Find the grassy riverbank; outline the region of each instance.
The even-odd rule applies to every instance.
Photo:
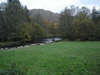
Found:
[[[27,75],[100,75],[100,42],[56,42],[58,43],[54,43],[43,45],[40,46],[40,45],[31,46],[26,48],[22,48],[7,50],[1,50],[0,53],[0,71],[8,70],[10,68],[11,64],[16,64],[16,67],[21,70],[23,71],[27,71]]]

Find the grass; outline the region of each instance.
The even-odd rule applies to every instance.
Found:
[[[27,48],[13,49],[5,51],[6,50],[2,51],[1,49],[0,54],[0,70],[5,70],[9,69],[10,65],[12,64],[16,64],[16,66],[22,70],[27,71],[27,75],[100,75],[100,42],[59,42],[57,43],[53,43],[45,45],[40,45],[42,46],[36,45],[38,46],[31,46]]]

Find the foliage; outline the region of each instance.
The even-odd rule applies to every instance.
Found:
[[[72,23],[73,17],[71,13],[71,10],[67,8],[61,13],[59,24],[59,29],[61,33],[61,36],[64,38],[70,38],[71,40],[72,28]]]
[[[19,0],[8,0],[6,4],[5,2],[5,8],[2,9],[0,6],[0,42],[6,42],[10,41],[11,42],[15,42],[19,41],[24,43],[29,42],[38,42],[44,39],[44,38],[51,37],[59,37],[59,36],[65,39],[72,40],[100,40],[100,14],[98,9],[98,11],[94,8],[91,13],[90,10],[88,8],[84,7],[80,8],[72,6],[69,8],[65,8],[65,10],[60,13],[59,24],[58,21],[54,22],[50,22],[49,19],[47,21],[46,19],[44,20],[40,12],[39,14],[38,14],[33,17],[30,16],[30,13],[26,6],[22,6]]]
[[[61,14],[59,22],[61,23],[59,23],[59,27],[60,33],[62,38],[65,38],[69,40],[100,40],[99,37],[100,39],[100,21],[99,23],[100,17],[100,13],[97,12],[100,12],[95,10],[97,9],[93,9],[92,13],[90,13],[90,10],[88,8],[84,7],[81,8],[81,9],[73,7],[71,8],[66,8]]]
[[[94,40],[95,38],[95,26],[91,19],[90,18],[85,15],[87,14],[80,14],[79,16],[74,19],[72,28],[73,30],[72,34],[74,35],[72,35],[73,39],[87,40]]]
[[[0,40],[1,42],[14,41],[14,42],[19,41],[23,41],[24,43],[28,41],[32,41],[33,42],[44,38],[45,36],[46,38],[46,32],[44,28],[42,22],[42,20],[39,16],[37,20],[35,17],[36,20],[31,19],[30,16],[29,11],[26,6],[24,7],[22,6],[19,0],[8,0],[7,4],[6,2],[6,6],[5,10],[0,9],[0,31],[1,29],[0,33],[1,37],[0,35]]]
[[[33,24],[32,39],[34,41],[39,41],[44,38],[46,37],[46,32],[44,28],[40,25],[36,23]]]

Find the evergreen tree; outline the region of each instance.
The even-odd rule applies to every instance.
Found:
[[[93,7],[92,14],[92,19],[95,24],[96,29],[96,33],[95,34],[96,40],[100,40],[100,11],[98,11],[94,8]]]
[[[19,1],[20,0],[8,0],[8,2],[7,7],[5,13],[6,11],[6,17],[7,21],[8,31],[6,32],[10,32],[8,34],[10,35],[7,36],[9,40],[16,40],[16,41],[21,39],[20,35],[21,37],[20,32],[21,34],[20,30],[21,32],[21,25],[27,22],[27,17],[26,13],[28,13],[26,11],[21,5]]]
[[[71,13],[72,13],[70,9],[66,8],[64,11],[63,13],[62,11],[60,18],[59,29],[61,33],[61,36],[64,38],[73,39],[71,38],[72,36],[72,23],[73,17]]]

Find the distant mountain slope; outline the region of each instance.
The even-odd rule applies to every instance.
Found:
[[[32,17],[36,16],[36,15],[40,14],[44,20],[51,22],[53,22],[57,23],[59,18],[59,14],[58,13],[54,13],[50,11],[42,9],[33,9],[29,11],[31,12],[30,13]]]

